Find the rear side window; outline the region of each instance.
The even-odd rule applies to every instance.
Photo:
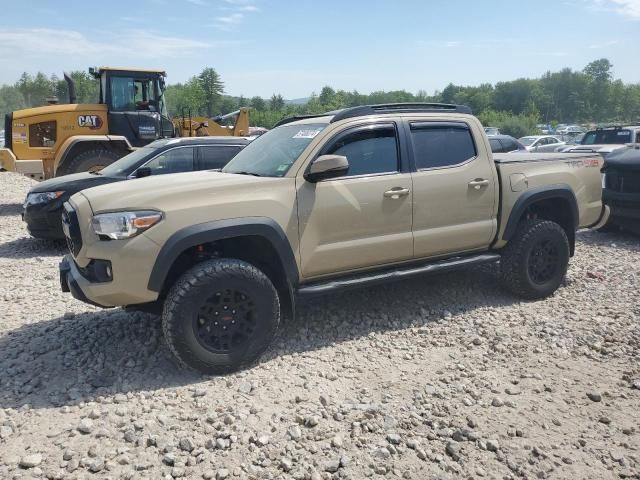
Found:
[[[238,146],[229,146],[214,145],[210,146],[204,146],[198,147],[198,169],[202,170],[219,169],[224,167],[242,148]]]
[[[519,149],[518,145],[514,140],[508,139],[502,139],[501,141],[504,146],[503,152],[510,152],[515,151]]]
[[[453,166],[466,162],[476,156],[475,144],[468,126],[463,123],[448,123],[424,122],[424,123],[411,123],[411,134],[416,165],[417,169],[439,168]]]
[[[143,166],[150,168],[151,172],[151,175],[156,175],[173,173],[188,172],[193,171],[194,162],[193,159],[194,147],[179,147],[165,151]]]
[[[503,148],[501,143],[498,139],[494,138],[490,138],[489,140],[492,152],[495,153],[499,153],[503,152]]]
[[[358,129],[354,132],[343,134],[331,145],[326,153],[346,156],[349,163],[348,176],[398,172],[398,152],[395,128],[392,124],[370,128]]]

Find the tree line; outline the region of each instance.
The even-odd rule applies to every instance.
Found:
[[[171,116],[192,115],[212,117],[246,107],[251,109],[250,117],[252,126],[270,127],[283,117],[300,114],[312,114],[366,104],[412,102],[435,102],[467,104],[485,125],[495,126],[517,137],[536,132],[536,124],[573,123],[636,123],[640,121],[640,84],[627,84],[613,77],[613,66],[607,58],[592,61],[582,70],[563,69],[556,72],[548,72],[539,78],[521,78],[514,80],[476,86],[449,85],[431,95],[423,90],[413,93],[404,90],[380,91],[364,94],[355,91],[336,90],[329,86],[323,87],[319,93],[312,93],[307,102],[302,104],[288,104],[280,93],[274,93],[269,99],[256,96],[250,98],[224,95],[225,84],[214,68],[206,68],[199,74],[182,83],[168,84],[166,91],[167,108]],[[69,100],[66,82],[55,75],[47,76],[41,72],[33,76],[24,73],[15,84],[0,86],[0,114],[27,107],[45,105],[50,97],[57,97],[61,104]],[[85,103],[95,102],[98,97],[98,82],[86,72],[74,71],[70,75],[75,80],[78,102]]]

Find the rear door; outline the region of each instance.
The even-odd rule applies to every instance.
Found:
[[[486,142],[474,140],[484,138],[478,125],[460,121],[408,121],[411,149],[416,170],[413,174],[413,208],[414,256],[420,258],[486,249],[494,236],[497,224],[498,192],[497,176],[491,153],[487,150]]]
[[[197,147],[196,152],[196,157],[195,170],[205,170],[222,169],[243,147],[239,145],[205,145]]]

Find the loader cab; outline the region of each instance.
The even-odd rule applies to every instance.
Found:
[[[124,135],[134,147],[140,147],[160,138],[172,137],[174,132],[172,123],[167,113],[166,104],[164,95],[165,87],[164,79],[166,75],[164,71],[119,69],[106,67],[95,69],[90,69],[90,73],[100,80],[100,103],[108,105],[108,114],[109,134],[114,135]]]

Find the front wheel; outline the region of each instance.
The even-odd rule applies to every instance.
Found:
[[[517,295],[526,299],[541,299],[553,294],[561,284],[567,272],[570,250],[567,236],[563,228],[553,221],[537,219],[529,219],[521,222],[515,234],[504,249],[500,263],[501,275],[504,285]]]
[[[280,308],[278,295],[270,279],[261,271],[249,263],[234,259],[212,259],[198,264],[184,273],[171,288],[165,302],[162,321],[165,338],[170,348],[180,364],[207,374],[221,374],[238,370],[254,362],[267,348],[275,335],[280,319]]]

